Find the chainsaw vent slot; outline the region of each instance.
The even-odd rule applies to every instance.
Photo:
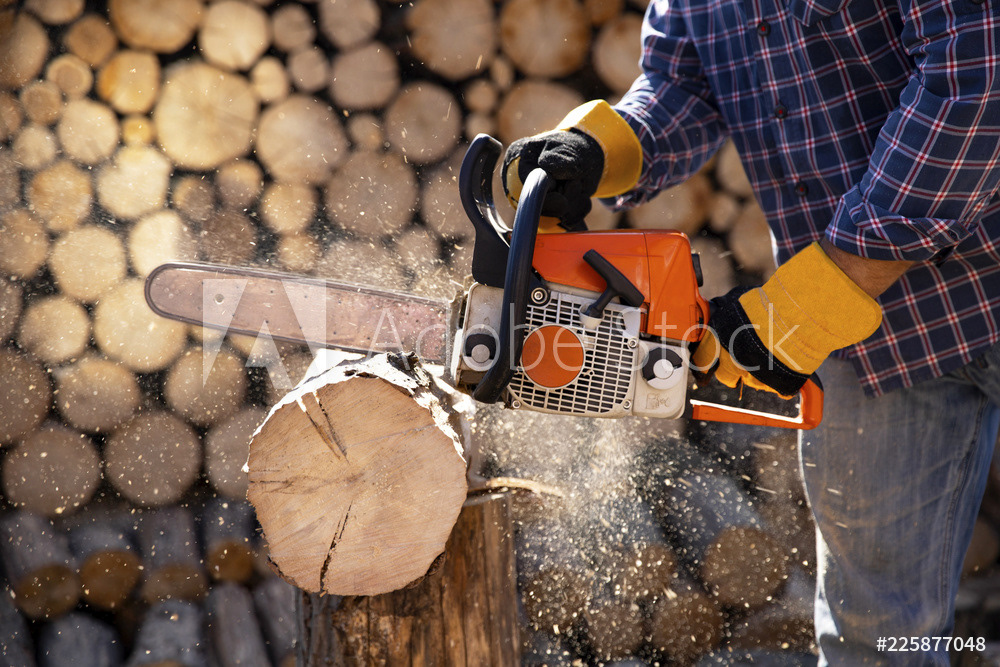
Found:
[[[568,385],[554,389],[548,389],[536,384],[522,371],[518,370],[510,381],[509,388],[512,394],[523,403],[536,409],[563,414],[586,415],[606,414],[620,407],[628,396],[635,366],[635,349],[628,347],[623,313],[626,307],[611,303],[604,311],[604,317],[595,331],[584,333],[580,321],[580,309],[590,304],[594,299],[552,291],[548,302],[540,307],[529,303],[527,310],[527,332],[548,324],[562,325],[577,332],[586,340],[594,340],[593,346],[586,349],[583,369],[579,376]]]

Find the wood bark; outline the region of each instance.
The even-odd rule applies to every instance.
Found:
[[[127,279],[101,297],[94,310],[93,332],[95,341],[99,347],[109,358],[122,362],[130,369],[137,372],[151,372],[166,369],[183,351],[186,335],[185,324],[159,317],[149,309],[144,300],[142,279]]]
[[[276,567],[283,577],[305,590],[340,595],[374,595],[396,590],[424,575],[434,559],[440,555],[465,497],[466,485],[462,446],[445,410],[445,400],[422,369],[412,365],[413,359],[380,355],[367,362],[334,367],[302,383],[275,406],[250,443],[248,497],[255,508]]]
[[[371,597],[344,597],[302,595],[298,664],[305,666],[326,664],[351,665],[497,665],[512,666],[520,664],[516,617],[516,600],[509,506],[503,496],[489,494],[466,501],[438,569],[404,590]]]
[[[201,445],[197,435],[188,425],[169,412],[152,411],[142,412],[115,431],[107,441],[104,451],[106,475],[109,482],[126,498],[137,505],[162,506],[177,502],[196,480],[201,465]]]
[[[206,605],[207,611],[208,633],[216,663],[221,667],[270,667],[271,663],[268,658],[265,643],[256,616],[251,595],[243,586],[229,582],[223,582],[214,586],[208,595]]]
[[[0,517],[0,549],[7,580],[13,589],[15,605],[30,619],[56,618],[67,612],[75,606],[80,596],[80,582],[70,553],[66,536],[54,527],[48,520],[27,511],[14,511]]]
[[[98,450],[90,438],[61,424],[53,422],[45,425],[25,438],[19,445],[6,453],[2,473],[4,496],[14,505],[39,515],[52,518],[73,513],[88,502],[95,493],[101,478],[101,462]]]
[[[49,377],[37,360],[6,347],[0,349],[0,445],[18,441],[39,426],[49,410],[52,394]]]
[[[193,601],[202,599],[208,590],[208,581],[201,558],[193,514],[189,508],[180,506],[170,506],[145,511],[141,514],[136,535],[143,562],[144,579],[140,588],[141,599],[148,604],[171,599]]]
[[[436,162],[448,156],[454,149],[462,130],[462,121],[459,104],[452,94],[441,86],[427,82],[405,85],[385,112],[385,134],[390,145],[405,156],[407,160],[423,165]]]
[[[39,642],[38,663],[40,667],[61,667],[68,665],[83,667],[98,667],[121,664],[123,653],[122,643],[115,629],[108,624],[88,614],[81,612],[71,612],[45,625],[40,631]]]

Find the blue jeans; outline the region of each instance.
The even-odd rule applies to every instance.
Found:
[[[962,563],[985,487],[1000,418],[1000,345],[966,367],[937,379],[873,399],[865,397],[849,362],[831,359],[819,371],[826,397],[824,420],[816,430],[800,432],[800,457],[807,496],[817,523],[817,566],[816,633],[821,654],[819,664],[850,667],[865,665],[949,665],[945,650],[922,653],[877,651],[879,637],[934,637],[952,634],[954,603]]]

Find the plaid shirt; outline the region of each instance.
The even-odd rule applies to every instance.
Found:
[[[867,393],[875,395],[947,373],[971,361],[1000,338],[1000,198],[996,197],[1000,168],[1000,0],[652,0],[643,25],[643,73],[616,107],[635,130],[644,149],[644,169],[637,189],[617,199],[619,208],[636,205],[694,173],[730,135],[733,139],[773,233],[779,263],[824,234],[839,248],[869,258],[914,260],[919,262],[879,299],[884,311],[884,324],[871,338],[838,354],[852,359]]]

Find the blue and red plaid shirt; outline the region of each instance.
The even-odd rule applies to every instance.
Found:
[[[919,262],[879,299],[884,311],[883,326],[869,339],[838,354],[852,358],[866,392],[875,395],[941,375],[966,364],[1000,338],[1000,140],[1000,0],[652,0],[644,22],[642,74],[616,107],[636,131],[644,150],[644,169],[637,189],[617,199],[620,208],[638,204],[695,172],[729,136],[734,141],[773,233],[779,263],[824,235],[842,250],[873,259],[905,259]]]

